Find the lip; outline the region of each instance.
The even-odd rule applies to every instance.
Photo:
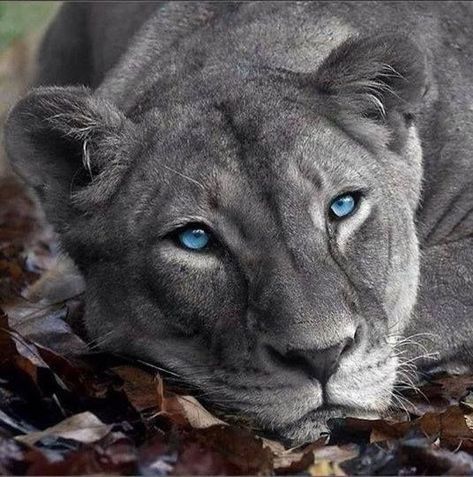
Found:
[[[308,440],[304,438],[301,440],[293,435],[295,429],[305,429],[309,432],[315,432],[309,440],[314,440],[330,432],[330,426],[327,425],[331,419],[335,419],[359,415],[361,410],[332,404],[325,404],[310,411],[295,421],[281,428],[275,429],[271,431],[265,430],[261,433],[266,437],[272,439],[276,439],[282,442],[286,447],[294,447],[303,444]]]
[[[302,424],[306,420],[310,420],[323,423],[327,425],[331,420],[335,420],[347,418],[353,418],[367,420],[379,419],[381,414],[379,410],[364,408],[352,407],[340,405],[328,404],[324,404],[324,405],[310,412],[298,421]]]
[[[351,407],[340,405],[329,403],[325,403],[312,411],[337,411],[341,410],[350,411],[356,411],[356,409]]]
[[[329,417],[346,417],[350,415],[355,415],[360,413],[361,409],[346,406],[327,403],[324,403],[323,405],[309,412],[305,417],[310,416],[310,417],[331,415]]]

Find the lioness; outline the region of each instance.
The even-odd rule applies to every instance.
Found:
[[[396,390],[414,366],[465,369],[472,363],[473,265],[473,3],[464,2],[336,2],[294,3],[65,3],[46,34],[40,53],[36,87],[12,109],[6,128],[7,152],[15,168],[36,191],[67,252],[81,270],[87,286],[85,323],[89,334],[106,350],[124,353],[154,363],[198,391],[218,408],[240,416],[262,429],[299,442],[315,438],[330,417],[348,415],[369,416],[385,412],[396,400]],[[407,352],[407,345],[428,334],[428,351]]]

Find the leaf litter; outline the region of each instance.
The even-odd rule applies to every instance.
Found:
[[[331,432],[314,442],[288,449],[281,443],[258,435],[244,425],[224,422],[192,396],[174,387],[153,368],[91,351],[81,337],[80,318],[83,312],[82,292],[84,284],[78,274],[67,272],[71,268],[58,253],[54,235],[21,185],[13,179],[2,179],[0,183],[0,473],[6,475],[88,475],[92,474],[145,475],[369,475],[473,475],[473,376],[429,376],[419,392],[407,392],[405,409],[385,419],[369,420],[352,418],[336,419],[329,422]]]

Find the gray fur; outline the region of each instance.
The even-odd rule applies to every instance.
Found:
[[[441,366],[470,367],[472,362],[473,262],[473,171],[472,4],[459,2],[119,3],[65,4],[43,42],[36,88],[12,110],[6,129],[7,150],[14,165],[36,190],[67,251],[83,273],[87,285],[85,318],[88,331],[105,349],[133,355],[167,369],[184,382],[203,391],[210,403],[249,420],[254,426],[300,442],[316,437],[330,417],[341,415],[378,415],[396,403],[395,387],[417,362],[425,369]],[[200,254],[178,248],[172,238],[173,230],[189,222],[203,222],[214,230],[221,245]],[[363,194],[356,215],[338,223],[328,218],[328,203],[340,193],[355,190]],[[439,353],[439,360],[430,359],[405,346],[428,332],[429,351]]]

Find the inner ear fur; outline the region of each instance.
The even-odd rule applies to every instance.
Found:
[[[405,113],[413,113],[416,106],[420,101],[426,88],[426,57],[415,41],[407,37],[393,34],[348,39],[331,53],[320,66],[316,75],[316,86],[319,92],[343,100],[344,104],[360,114],[370,117],[383,118],[389,111],[394,110]]]
[[[33,90],[14,107],[10,113],[5,126],[5,143],[8,157],[17,173],[31,185],[41,200],[50,221],[56,225],[70,222],[74,213],[74,207],[80,207],[87,197],[89,201],[97,203],[106,199],[118,180],[117,164],[123,168],[121,145],[127,142],[123,140],[131,126],[129,120],[113,105],[93,95],[86,87],[47,87]],[[109,176],[108,181],[104,181],[103,175]],[[113,174],[107,171],[114,170]]]
[[[315,87],[320,96],[328,102],[328,112],[338,120],[354,127],[354,122],[365,119],[371,132],[383,136],[386,141],[400,146],[406,129],[411,123],[420,106],[427,87],[427,68],[426,55],[415,41],[409,37],[392,34],[381,34],[365,37],[348,39],[333,51],[321,64],[315,75]]]

